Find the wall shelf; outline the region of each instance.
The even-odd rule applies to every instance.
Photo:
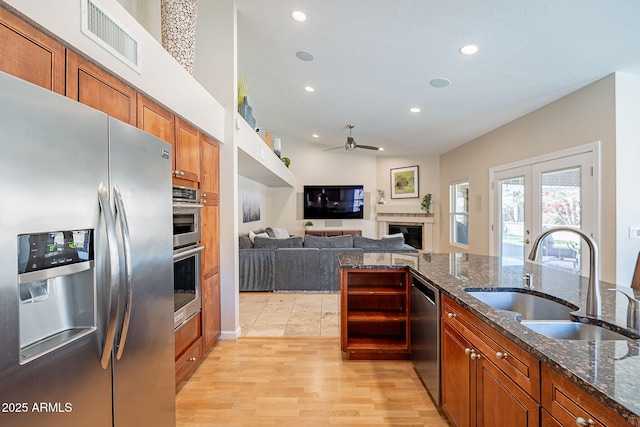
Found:
[[[238,151],[238,174],[269,187],[294,187],[294,178],[289,168],[286,167],[282,161],[265,143],[244,119],[240,115],[236,113],[235,120],[236,127],[235,128]]]

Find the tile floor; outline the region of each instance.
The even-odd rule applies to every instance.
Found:
[[[241,336],[248,337],[339,337],[339,293],[286,293],[240,292],[240,314]]]

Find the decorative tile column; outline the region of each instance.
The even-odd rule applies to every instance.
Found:
[[[161,20],[162,46],[192,75],[195,56],[196,27],[198,6],[198,0],[161,0]]]

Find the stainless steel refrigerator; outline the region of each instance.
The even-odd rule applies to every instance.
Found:
[[[171,182],[171,152],[169,144],[93,109],[0,72],[0,426],[175,426]]]

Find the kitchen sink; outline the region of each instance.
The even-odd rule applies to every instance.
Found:
[[[571,312],[578,310],[578,307],[570,306],[530,293],[510,291],[482,291],[466,290],[467,293],[488,305],[495,308],[520,313],[523,321],[528,320],[569,320]]]
[[[539,334],[552,338],[566,340],[590,340],[594,341],[603,340],[632,340],[630,338],[618,333],[596,325],[574,322],[566,320],[564,321],[522,321],[521,324]]]

